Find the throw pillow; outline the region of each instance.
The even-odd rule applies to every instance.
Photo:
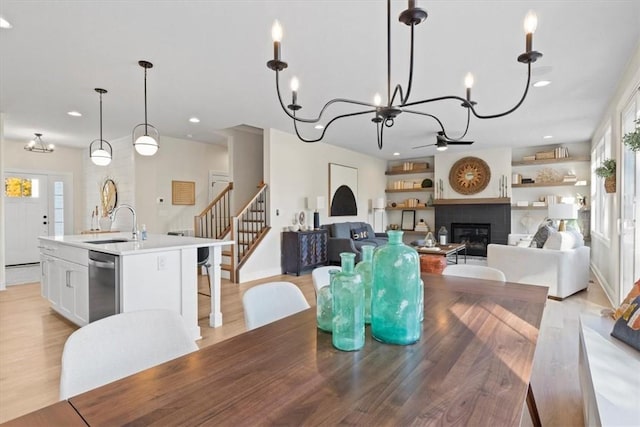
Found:
[[[552,227],[547,225],[541,226],[533,237],[530,247],[537,248],[543,248],[546,241],[550,234],[556,232]]]
[[[359,227],[361,228],[352,229],[351,231],[351,235],[353,240],[363,240],[368,238],[368,232],[366,227]]]
[[[565,231],[555,232],[550,234],[545,242],[543,247],[544,249],[565,250],[571,250],[576,248],[580,246],[576,236],[573,232]]]
[[[633,286],[628,294],[622,302],[620,306],[617,308],[613,314],[613,319],[618,320],[627,309],[632,300],[633,300],[640,295],[640,278]]]
[[[626,309],[622,313],[614,325],[611,335],[616,338],[626,343],[640,351],[640,296],[636,296],[630,303],[626,305]]]

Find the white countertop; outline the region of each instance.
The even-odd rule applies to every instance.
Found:
[[[38,238],[44,243],[48,241],[75,247],[118,255],[138,254],[190,248],[232,245],[234,241],[170,235],[160,234],[148,234],[147,240],[141,240],[131,241],[131,233],[110,233],[53,236],[42,236]],[[86,243],[89,241],[104,241],[114,239],[126,239],[129,241],[114,243]]]

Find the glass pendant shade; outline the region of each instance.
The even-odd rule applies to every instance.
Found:
[[[101,166],[105,166],[110,164],[112,159],[112,150],[111,146],[107,141],[101,140],[94,140],[90,146],[90,158],[92,162],[96,165]]]
[[[145,124],[141,124],[134,128],[134,141],[133,143],[136,150],[140,155],[147,156],[151,156],[155,154],[158,150],[159,146],[157,140],[153,136],[144,133]],[[157,130],[153,126],[147,125],[146,126],[152,135],[154,132],[157,136],[158,134]],[[139,130],[138,135],[136,135],[136,130]]]

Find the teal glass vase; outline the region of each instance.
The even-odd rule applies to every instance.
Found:
[[[412,344],[420,339],[421,333],[420,310],[421,296],[420,267],[418,254],[416,250],[406,245],[402,241],[403,231],[388,231],[389,241],[387,245],[377,248],[373,257],[373,268],[374,276],[372,292],[372,313],[371,326],[372,336],[381,342],[402,345]]]
[[[329,285],[319,289],[317,293],[317,304],[316,308],[317,314],[317,328],[326,332],[332,332],[333,312],[332,305],[333,307],[332,299],[331,286]],[[335,273],[339,272],[339,270],[329,270],[329,274],[330,278],[329,283],[333,282],[333,277]]]
[[[355,273],[354,266],[355,253],[340,253],[342,270],[332,275],[331,288],[333,310],[332,331],[332,344],[338,349],[344,351],[353,351],[361,349],[364,345],[365,337],[364,310],[364,288],[361,274]]]
[[[364,245],[361,247],[362,255],[362,259],[355,267],[355,272],[360,274],[362,277],[364,289],[365,324],[371,324],[371,298],[373,278],[373,255],[375,247],[371,245]]]

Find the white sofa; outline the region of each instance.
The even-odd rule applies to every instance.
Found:
[[[640,352],[611,336],[614,320],[608,317],[600,317],[589,314],[581,314],[580,319],[579,358],[579,375],[583,398],[584,426],[637,426],[640,422]]]
[[[508,282],[549,286],[548,296],[558,299],[562,299],[588,287],[589,280],[590,248],[585,246],[581,246],[574,249],[561,250],[512,246],[493,244],[489,244],[487,250],[487,262],[489,267],[497,268],[503,272]]]

